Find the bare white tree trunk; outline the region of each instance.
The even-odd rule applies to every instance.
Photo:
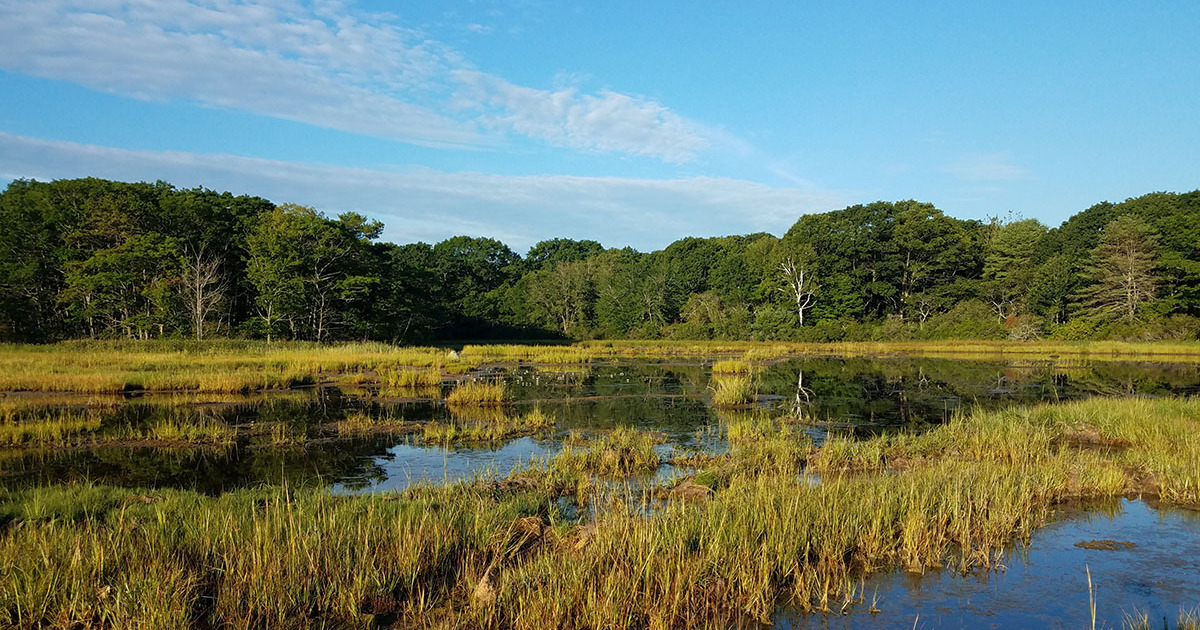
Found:
[[[780,268],[786,286],[782,290],[794,299],[799,318],[799,324],[803,327],[805,311],[810,308],[815,300],[816,285],[811,271],[803,264],[798,265],[791,257],[781,263]]]
[[[189,314],[194,337],[201,340],[204,336],[205,324],[211,314],[223,303],[227,287],[221,268],[220,258],[208,254],[206,245],[196,249],[189,246],[184,267],[184,289],[182,297]]]

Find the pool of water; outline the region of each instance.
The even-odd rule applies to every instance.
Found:
[[[893,572],[875,576],[864,583],[864,601],[844,615],[800,614],[781,609],[774,627],[778,629],[837,628],[899,629],[926,628],[1093,628],[1090,602],[1095,599],[1097,627],[1120,628],[1127,616],[1145,614],[1152,628],[1175,627],[1180,611],[1200,608],[1200,512],[1175,509],[1155,509],[1143,501],[1123,500],[1061,514],[1057,521],[1035,531],[1029,544],[1011,549],[1005,554],[1003,570],[965,575],[951,571],[919,573]],[[1104,550],[1079,545],[1096,541],[1111,541]],[[868,612],[871,605],[879,609],[877,613]]]

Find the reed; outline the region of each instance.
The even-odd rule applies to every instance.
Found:
[[[757,388],[753,377],[745,375],[737,376],[714,376],[711,387],[713,406],[718,407],[734,407],[753,403],[757,398]]]
[[[562,472],[608,476],[627,476],[651,473],[658,468],[663,460],[654,447],[658,440],[648,434],[626,427],[619,427],[595,439],[589,440],[576,433],[571,434],[564,442],[563,448],[550,462],[552,468]]]
[[[442,375],[440,369],[421,370],[417,369],[392,369],[381,373],[380,378],[382,384],[389,387],[406,388],[418,388],[438,386],[442,384]]]
[[[718,361],[713,364],[712,371],[714,375],[718,374],[723,375],[750,374],[751,370],[750,364],[745,361],[731,359]]]
[[[462,442],[495,442],[545,431],[553,428],[555,421],[553,417],[542,412],[540,408],[535,408],[528,413],[512,417],[507,416],[500,412],[497,417],[474,421],[457,421],[448,423],[432,422],[425,425],[423,429],[424,440],[428,443],[438,444],[443,446]]]
[[[509,397],[506,385],[503,381],[495,382],[468,381],[459,384],[446,395],[446,401],[448,405],[457,406],[497,406],[506,402]]]
[[[963,415],[923,434],[874,437],[855,450],[835,440],[816,449],[785,423],[750,416],[730,437],[730,451],[712,460],[711,491],[701,502],[624,496],[591,503],[582,521],[564,520],[558,508],[558,479],[519,468],[507,480],[484,479],[378,495],[346,496],[279,487],[234,491],[215,497],[180,491],[131,490],[79,484],[0,492],[0,588],[0,627],[359,627],[396,619],[411,627],[433,626],[538,630],[550,627],[707,628],[767,623],[782,600],[810,610],[839,612],[862,598],[858,576],[890,566],[920,572],[949,564],[962,570],[996,565],[999,550],[1051,519],[1055,504],[1077,497],[1117,497],[1129,492],[1157,493],[1170,502],[1200,506],[1194,466],[1200,454],[1200,399],[1096,400]],[[653,436],[625,428],[594,439],[571,437],[561,454],[534,467],[578,473],[623,475],[657,468]],[[832,464],[815,484],[796,467],[764,464],[773,449]]]

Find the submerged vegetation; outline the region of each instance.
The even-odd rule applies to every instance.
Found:
[[[7,627],[118,627],[135,622],[146,628],[363,626],[369,623],[497,628],[593,627],[620,628],[668,627],[697,628],[767,620],[780,601],[811,610],[841,610],[863,599],[858,574],[894,566],[918,572],[948,564],[961,568],[994,566],[1000,549],[1050,519],[1057,504],[1075,499],[1140,493],[1181,505],[1200,506],[1200,399],[1128,399],[1087,401],[968,414],[923,434],[896,434],[856,442],[834,439],[817,448],[782,419],[747,412],[727,419],[730,450],[700,463],[696,480],[710,489],[701,501],[654,499],[608,501],[598,486],[578,500],[593,502],[583,521],[566,518],[559,508],[562,475],[537,474],[539,470],[617,475],[653,471],[659,464],[652,435],[624,428],[593,439],[571,438],[562,454],[497,481],[485,479],[369,496],[334,496],[318,491],[272,488],[235,491],[214,498],[177,490],[128,490],[79,484],[0,493],[0,556],[12,561],[0,567],[0,625]],[[820,470],[819,483],[802,473]]]

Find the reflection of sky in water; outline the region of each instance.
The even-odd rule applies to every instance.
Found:
[[[440,401],[393,398],[368,389],[328,387],[242,397],[224,395],[218,405],[170,406],[177,396],[148,395],[128,404],[115,397],[104,426],[116,429],[153,423],[172,413],[203,414],[246,427],[280,424],[311,439],[301,447],[279,447],[243,439],[236,448],[201,452],[193,449],[171,452],[146,447],[63,450],[0,449],[0,486],[30,485],[80,479],[126,486],[190,487],[210,493],[263,484],[333,484],[344,490],[400,488],[415,480],[459,479],[485,469],[503,475],[518,463],[556,450],[555,444],[573,430],[591,434],[626,425],[659,433],[668,443],[667,449],[722,451],[727,447],[717,427],[752,410],[721,411],[710,408],[711,362],[676,360],[667,362],[637,361],[549,370],[525,366],[493,369],[492,375],[506,379],[515,402],[504,413],[522,414],[536,406],[556,418],[556,430],[537,439],[524,438],[502,445],[447,450],[420,447],[420,437],[379,435],[347,440],[329,439],[328,425],[362,409],[372,414],[384,412],[412,422],[453,421],[456,415]],[[956,410],[977,406],[987,408],[1106,395],[1164,395],[1197,393],[1200,366],[1138,363],[1099,363],[1085,367],[1013,366],[1001,362],[948,359],[805,358],[774,363],[759,373],[760,413],[801,415],[807,423],[794,427],[821,443],[830,431],[864,436],[897,428],[918,431],[944,420]]]
[[[1173,629],[1180,610],[1192,610],[1200,605],[1200,512],[1177,510],[1156,511],[1141,501],[1122,500],[1116,505],[1120,513],[1111,519],[1102,512],[1075,513],[1035,532],[1028,549],[1009,552],[1005,558],[1006,571],[962,576],[950,571],[913,575],[901,572],[882,575],[865,582],[865,602],[848,616],[780,614],[776,628],[835,628],[904,629],[925,628],[1083,628],[1091,626],[1087,572],[1090,568],[1097,606],[1098,627],[1121,627],[1123,617],[1136,611],[1147,613],[1152,628],[1161,627],[1164,615]],[[1078,548],[1074,543],[1095,540],[1133,541],[1135,548],[1110,551]],[[865,611],[875,596],[882,612],[873,615]]]
[[[334,487],[334,492],[370,492],[403,489],[414,483],[427,482],[457,481],[480,475],[504,477],[516,466],[526,464],[532,459],[548,456],[558,450],[558,444],[526,437],[508,442],[497,448],[458,448],[424,447],[401,444],[391,447],[384,456],[375,458],[375,462],[385,475],[382,479],[374,478],[345,479]]]

